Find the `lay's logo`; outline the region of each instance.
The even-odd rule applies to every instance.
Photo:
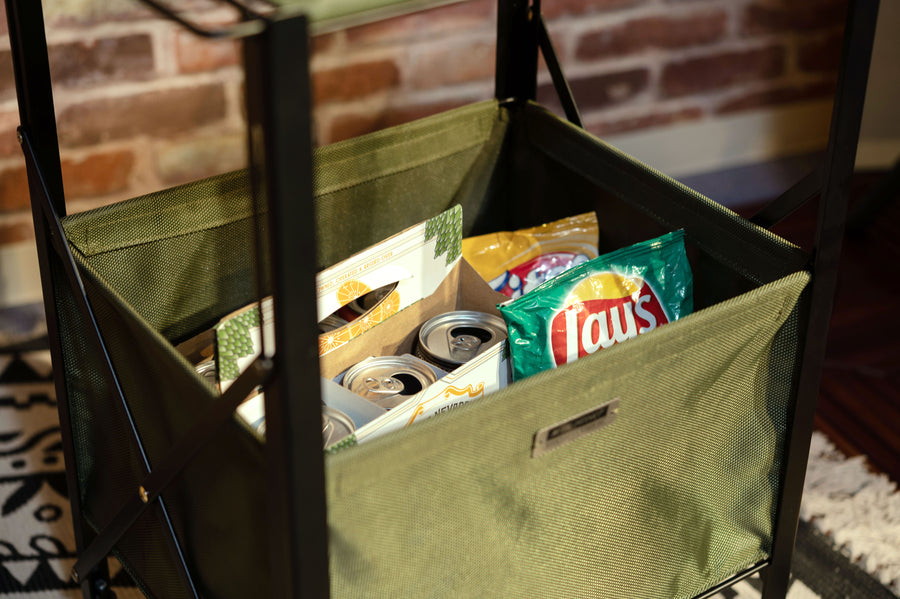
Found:
[[[658,296],[649,283],[639,277],[627,277],[611,272],[602,272],[594,275],[578,283],[572,290],[564,302],[563,307],[552,319],[550,330],[550,342],[556,367],[571,362],[577,359],[652,330],[669,321]]]

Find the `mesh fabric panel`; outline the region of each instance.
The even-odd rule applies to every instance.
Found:
[[[86,519],[97,531],[106,526],[123,504],[135,494],[145,472],[138,448],[130,432],[125,412],[117,399],[117,393],[103,374],[105,370],[101,360],[101,349],[94,344],[86,322],[77,313],[78,307],[67,285],[57,284],[56,299],[67,379],[67,394],[76,453],[77,467],[83,514]],[[121,541],[120,545],[140,549],[130,553],[125,565],[131,575],[143,589],[161,588],[162,596],[174,598],[187,596],[177,575],[172,553],[166,543],[163,529],[154,514],[157,508],[144,515]],[[62,268],[53,257],[57,281],[65,280]]]
[[[162,511],[157,503],[148,509],[114,548],[113,552],[120,560],[124,568],[148,597],[171,599],[185,599],[193,596],[184,582],[175,563],[175,551],[170,541],[164,535]]]
[[[447,209],[454,203],[456,191],[463,185],[471,166],[490,137],[499,113],[495,101],[473,105],[323,148],[316,155],[316,216],[320,267],[329,266],[365,248]]]
[[[192,185],[172,189],[67,217],[64,223],[69,241],[103,281],[118,293],[151,326],[171,339],[177,339],[215,320],[225,313],[249,302],[254,296],[255,279],[253,273],[254,226],[246,173],[231,173]]]
[[[234,519],[234,514],[253,512],[265,503],[265,472],[261,447],[232,421],[191,461],[184,473],[164,496],[182,549],[200,590],[213,596],[247,596],[268,591],[268,578],[257,579],[256,573],[265,570],[266,528],[253,518]],[[85,285],[134,420],[151,465],[165,457],[175,442],[189,432],[189,427],[202,418],[214,396],[202,378],[196,376],[188,363],[160,336],[136,316],[114,292],[95,279],[89,267],[81,265]],[[157,567],[164,559],[144,546],[142,552],[131,553],[130,565],[151,588],[163,583],[170,586],[178,582],[174,571]],[[248,551],[235,560],[211,550],[220,546],[245,547]],[[133,544],[125,546],[139,547],[143,533],[137,532]],[[119,548],[123,555],[130,555],[125,549]],[[126,490],[134,494],[136,486]]]
[[[514,597],[689,598],[768,556],[778,455],[789,398],[769,400],[769,392],[783,386],[781,361],[793,364],[793,356],[773,354],[773,339],[795,304],[809,276],[799,273],[559,369],[543,372],[451,413],[337,455],[327,462],[332,581],[337,597],[397,596]],[[614,424],[534,459],[530,457],[534,432],[615,398],[622,401]]]
[[[130,438],[125,415],[115,400],[115,390],[105,376],[99,347],[93,343],[89,323],[83,319],[63,269],[56,256],[51,255],[51,265],[56,283],[55,300],[59,324],[71,426],[77,455],[76,467],[82,508],[91,521],[98,526],[105,525],[112,517],[122,498],[138,487],[142,472],[140,457],[136,446]]]
[[[701,274],[699,283],[715,293],[708,299],[702,286],[698,297],[701,307],[717,302],[806,267],[809,257],[804,251],[663,174],[652,169],[538,106],[530,104],[524,107],[513,130],[517,140],[507,199],[507,210],[522,222],[561,217],[587,210],[597,211],[601,233],[601,250],[612,250],[674,229],[685,229],[686,240],[697,250],[692,256],[692,268],[710,265],[710,277]],[[726,278],[727,284],[714,280]]]

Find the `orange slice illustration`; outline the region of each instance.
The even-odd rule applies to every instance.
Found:
[[[319,349],[319,355],[323,355],[339,347],[349,341],[353,336],[347,325],[319,335],[318,341]]]
[[[400,300],[399,292],[393,291],[374,307],[372,311],[379,322],[384,320],[396,313],[399,310]]]
[[[395,291],[393,291],[374,307],[358,318],[354,320],[349,324],[350,336],[352,338],[356,337],[375,325],[381,322],[398,311],[400,299],[399,294]]]
[[[379,322],[380,321],[374,319],[371,312],[369,312],[352,321],[348,326],[350,334],[350,338],[354,338],[367,330]]]
[[[355,279],[351,279],[341,284],[341,285],[336,292],[336,298],[340,306],[343,306],[363,295],[371,291],[371,289],[364,283]]]

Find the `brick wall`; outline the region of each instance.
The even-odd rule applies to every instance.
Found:
[[[589,130],[602,136],[718,117],[832,96],[845,8],[844,0],[546,0],[542,2],[552,36]],[[44,0],[67,202],[73,212],[245,165],[241,76],[238,48],[233,43],[205,41],[188,34],[128,0]],[[314,36],[312,63],[317,137],[320,144],[339,140],[492,96],[496,0],[468,1],[382,22]],[[24,168],[15,133],[18,120],[5,20],[0,31],[0,246],[32,238]],[[228,21],[232,13],[205,0],[182,2],[198,20],[213,25]],[[539,99],[555,105],[547,73],[541,73]]]

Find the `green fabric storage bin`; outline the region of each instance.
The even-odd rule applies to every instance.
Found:
[[[694,315],[564,367],[536,375],[461,409],[326,458],[332,596],[479,597],[588,596],[607,598],[690,598],[768,558],[801,345],[808,256],[801,250],[552,115],[539,105],[486,101],[320,149],[315,153],[318,269],[458,203],[464,207],[465,235],[528,226],[593,209],[599,215],[601,252],[684,228],[695,281]],[[133,419],[152,465],[216,400],[216,395],[172,345],[205,329],[225,314],[254,300],[254,217],[246,173],[236,172],[63,218],[63,227],[128,407],[128,414],[110,400],[117,391],[99,375],[101,358],[84,345],[90,323],[79,317],[74,288],[59,287],[56,295],[82,505],[91,526],[103,529],[145,476],[125,424]],[[206,446],[165,494],[167,513],[154,504],[114,551],[149,596],[182,597],[169,547],[154,525],[160,516],[172,522],[203,597],[267,597],[265,465],[261,444],[235,422]],[[620,407],[614,423],[537,458],[530,457],[534,432],[616,398]],[[56,281],[66,281],[59,257],[52,264]],[[190,397],[174,393],[179,384],[193,387]]]

